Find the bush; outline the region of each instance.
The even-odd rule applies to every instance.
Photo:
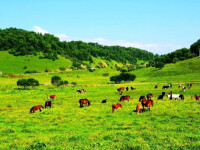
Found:
[[[122,73],[119,75],[110,77],[110,81],[114,81],[115,83],[119,83],[123,81],[134,81],[136,77],[134,74],[126,73]]]
[[[103,76],[109,76],[109,73],[104,73]]]
[[[51,79],[51,84],[56,85],[58,87],[59,86],[61,81],[61,77],[57,76],[53,76]]]
[[[72,85],[76,86],[78,84],[75,82],[71,82]]]
[[[29,70],[25,71],[25,74],[36,73],[40,73],[38,71],[34,70],[30,71]]]
[[[45,72],[49,72],[48,68],[46,67],[44,71]]]
[[[92,69],[87,69],[91,72],[94,72],[96,70]]]
[[[164,67],[165,64],[163,62],[159,62],[155,64],[155,67],[160,69]]]
[[[33,78],[29,78],[28,80],[27,78],[27,81],[30,87],[31,85],[32,87],[32,88],[36,86],[39,86],[39,81]]]
[[[60,81],[59,85],[64,85],[62,86],[69,84],[69,82],[65,80],[66,81]]]
[[[33,78],[28,78],[30,79],[19,79],[17,82],[17,86],[23,86],[25,90],[28,86],[32,86],[32,88],[36,86],[39,86],[39,81]]]
[[[60,71],[65,71],[67,69],[64,67],[60,67],[60,69],[59,67]]]

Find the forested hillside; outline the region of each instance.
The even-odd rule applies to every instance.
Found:
[[[97,43],[88,43],[80,41],[62,42],[58,38],[53,35],[49,34],[44,34],[44,35],[37,33],[20,29],[12,28],[7,28],[9,29],[0,30],[0,51],[9,51],[9,53],[16,56],[31,55],[37,55],[41,53],[44,54],[39,58],[46,58],[54,60],[58,59],[58,55],[64,56],[66,58],[71,60],[82,61],[88,61],[93,62],[92,56],[95,57],[100,57],[107,60],[114,60],[118,62],[125,63],[129,63],[133,64],[137,62],[137,59],[148,61],[152,60],[154,58],[154,54],[146,51],[135,48],[128,48],[117,46],[104,46]]]

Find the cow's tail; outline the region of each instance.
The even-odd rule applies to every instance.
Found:
[[[88,108],[91,104],[88,99]]]
[[[31,108],[30,111],[30,113],[32,113],[32,109],[34,108]]]

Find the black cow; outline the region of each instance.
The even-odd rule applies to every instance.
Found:
[[[102,103],[106,103],[107,102],[107,98],[103,100],[102,99]]]
[[[181,99],[182,100],[184,100],[184,96],[182,94],[179,96]]]
[[[145,100],[146,99],[145,96],[140,96],[139,101]]]
[[[130,88],[126,87],[126,91],[130,90],[128,89]]]
[[[158,98],[158,100],[163,100],[164,95],[159,95]]]

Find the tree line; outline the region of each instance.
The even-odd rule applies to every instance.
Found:
[[[188,59],[199,55],[200,44],[200,40],[191,45],[190,49],[184,48],[175,51],[164,55],[154,55],[153,53],[142,50],[137,48],[129,47],[128,48],[119,46],[107,46],[101,45],[97,43],[88,43],[81,41],[75,41],[67,42],[65,41],[61,42],[58,37],[47,33],[43,35],[40,33],[33,32],[15,28],[9,28],[5,29],[0,29],[0,51],[7,51],[11,54],[16,56],[31,55],[40,55],[40,59],[46,58],[54,60],[58,59],[58,54],[68,59],[72,60],[74,65],[80,65],[84,61],[88,61],[92,63],[93,61],[92,57],[100,57],[107,60],[114,60],[124,64],[128,63],[132,64],[136,64],[138,59],[143,60],[149,62],[148,66],[153,66],[159,68],[163,68],[164,64],[171,63],[175,63],[178,61]]]
[[[88,43],[80,41],[75,41],[67,42],[65,41],[61,42],[58,37],[47,33],[43,35],[42,34],[15,28],[10,28],[6,29],[0,29],[0,51],[7,51],[11,54],[16,56],[31,55],[38,55],[42,53],[41,59],[46,58],[54,60],[58,59],[58,54],[68,59],[81,62],[82,61],[88,61],[93,62],[92,57],[99,57],[103,58],[107,60],[114,60],[123,64],[128,63],[135,64],[137,61],[137,59],[148,61],[152,60],[154,58],[154,54],[137,48],[127,47],[129,48],[118,46],[104,46],[97,43]]]

